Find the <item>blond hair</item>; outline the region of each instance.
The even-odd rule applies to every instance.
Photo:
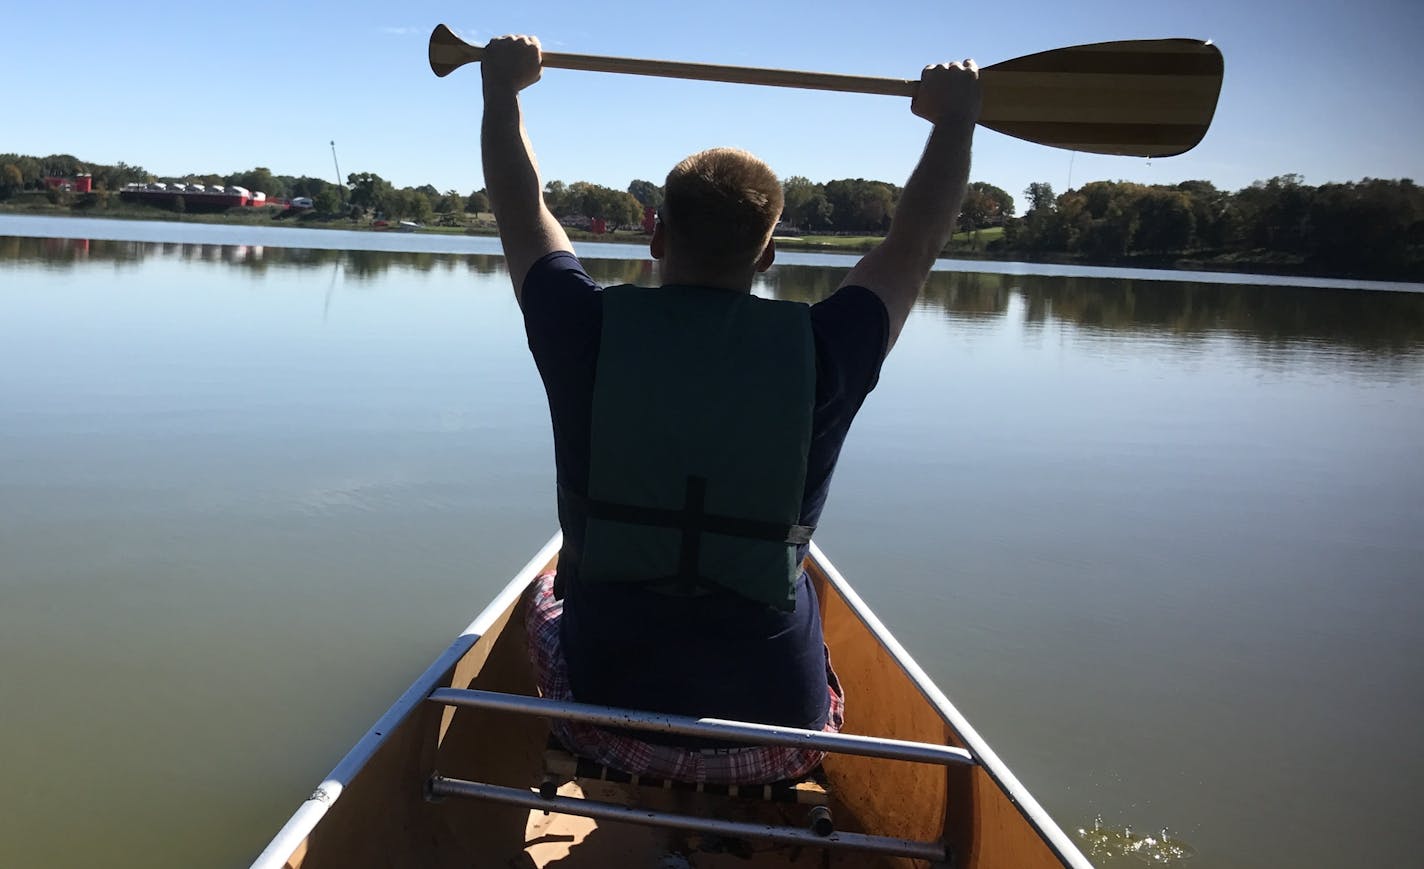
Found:
[[[779,182],[769,166],[749,152],[735,148],[715,148],[693,154],[676,165],[666,177],[663,207],[660,214],[669,245],[689,266],[713,271],[754,265],[766,247],[783,208],[783,193]]]

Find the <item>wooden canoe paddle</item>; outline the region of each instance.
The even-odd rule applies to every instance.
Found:
[[[1107,42],[1056,49],[1001,62],[980,70],[983,102],[979,124],[1019,139],[1080,152],[1145,157],[1164,157],[1185,153],[1201,141],[1211,123],[1222,82],[1224,62],[1220,51],[1211,43],[1187,38]],[[846,92],[913,97],[919,80],[910,80],[669,61],[543,52],[544,67]],[[429,41],[429,62],[436,75],[443,77],[462,65],[482,59],[483,49],[464,42],[443,24],[436,27]]]

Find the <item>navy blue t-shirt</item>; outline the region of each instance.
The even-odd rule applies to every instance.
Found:
[[[579,701],[675,714],[752,721],[821,730],[828,714],[822,632],[817,599],[804,571],[799,582],[795,609],[785,612],[726,591],[693,597],[670,596],[622,583],[584,584],[577,577],[583,530],[571,517],[559,516],[566,537],[559,564],[559,584],[564,596],[561,637],[573,694]],[[529,345],[546,388],[552,421],[558,484],[582,493],[588,488],[593,387],[602,325],[602,291],[571,252],[555,252],[537,260],[524,280],[521,301]],[[851,286],[810,307],[817,365],[812,440],[799,525],[816,525],[824,505],[830,480],[850,423],[876,382],[888,343],[888,317],[882,301],[866,288]]]

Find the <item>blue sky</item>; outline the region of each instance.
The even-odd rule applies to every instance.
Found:
[[[1154,161],[1070,154],[979,130],[973,177],[1004,187],[1020,201],[1029,181],[1046,181],[1062,189],[1100,178],[1166,183],[1201,177],[1230,190],[1282,173],[1300,173],[1312,184],[1372,177],[1424,179],[1424,0],[1362,0],[1353,4],[1276,0],[1198,0],[1192,3],[1144,3],[1139,0],[1021,0],[1011,3],[888,0],[866,3],[726,0],[700,5],[665,2],[328,2],[164,3],[135,1],[22,3],[6,10],[0,66],[8,87],[0,130],[0,152],[69,153],[98,162],[130,161],[156,173],[229,172],[264,164],[277,173],[334,176],[328,141],[336,140],[342,173],[373,170],[401,186],[426,183],[467,192],[483,185],[478,157],[479,75],[475,66],[438,80],[425,63],[430,28],[443,21],[474,42],[505,32],[535,33],[548,50],[699,61],[911,78],[927,63],[973,56],[983,65],[1042,50],[1096,41],[1173,36],[1212,38],[1226,54],[1226,81],[1213,128],[1193,153]],[[902,99],[688,82],[552,70],[525,97],[526,118],[546,179],[586,180],[623,189],[634,177],[657,181],[683,155],[713,145],[736,145],[760,154],[781,176],[864,177],[904,183],[927,131]]]

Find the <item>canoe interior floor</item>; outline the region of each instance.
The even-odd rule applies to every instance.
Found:
[[[909,861],[883,861],[865,854],[747,840],[724,841],[652,827],[531,811],[527,820],[524,853],[509,862],[510,869],[530,869],[534,867],[656,867],[660,869],[701,869],[783,867],[866,867],[914,865]],[[803,809],[785,809],[769,805],[743,811],[742,819],[750,820],[754,816],[768,823],[796,824]],[[576,784],[567,783],[558,790],[562,796],[585,796]],[[697,807],[670,803],[655,807],[664,810],[688,811]]]

